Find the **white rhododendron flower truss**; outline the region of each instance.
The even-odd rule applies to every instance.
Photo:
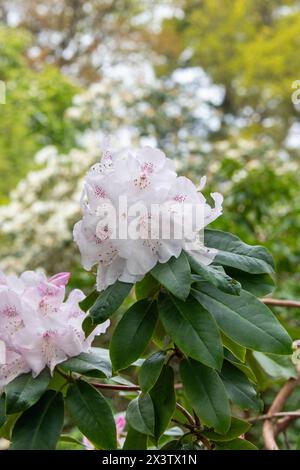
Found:
[[[74,227],[74,238],[80,249],[83,267],[87,270],[91,270],[93,266],[97,266],[97,290],[102,291],[117,280],[133,283],[139,280],[159,262],[164,264],[173,256],[178,257],[182,250],[189,252],[201,263],[210,264],[216,255],[216,250],[205,248],[202,235],[204,227],[221,215],[223,198],[219,193],[210,194],[215,202],[214,208],[210,206],[201,192],[207,179],[202,178],[198,189],[188,178],[177,175],[173,161],[167,158],[162,151],[149,147],[133,151],[118,152],[106,146],[101,162],[94,165],[89,171],[85,179],[81,202],[83,217]]]
[[[87,314],[80,309],[79,304],[85,297],[81,290],[73,290],[65,302],[65,287],[70,277],[70,273],[60,273],[48,279],[42,272],[27,271],[20,276],[6,276],[0,271],[0,340],[5,346],[5,353],[0,364],[0,389],[22,373],[32,372],[35,378],[44,368],[48,367],[52,373],[56,365],[83,352],[88,352],[95,336],[105,332],[109,325],[109,321],[100,325],[86,338],[81,326]]]

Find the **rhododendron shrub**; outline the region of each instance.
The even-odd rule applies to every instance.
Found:
[[[81,201],[82,219],[74,226],[74,238],[81,252],[83,267],[87,270],[97,269],[95,288],[86,298],[80,290],[71,291],[65,301],[65,290],[69,277],[69,273],[60,273],[49,278],[38,272],[26,272],[18,277],[0,274],[0,339],[6,348],[6,358],[0,366],[0,385],[3,390],[0,400],[0,433],[10,441],[12,449],[55,449],[64,438],[64,421],[82,434],[82,448],[95,449],[255,449],[254,445],[243,437],[250,427],[250,423],[240,417],[261,411],[262,402],[256,390],[255,357],[258,353],[266,357],[288,356],[291,352],[291,340],[272,312],[256,297],[272,291],[271,275],[274,271],[273,258],[263,247],[248,245],[232,234],[208,228],[209,224],[221,215],[223,198],[220,194],[212,193],[212,207],[202,193],[206,180],[202,178],[198,187],[186,178],[177,175],[172,163],[160,150],[149,148],[118,152],[107,146],[101,161],[92,167],[85,178]],[[112,396],[114,392],[128,398],[127,409],[117,410]],[[104,348],[104,337],[109,343],[109,349]],[[113,316],[109,334],[104,336]]]

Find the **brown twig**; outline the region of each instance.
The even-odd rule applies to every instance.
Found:
[[[300,416],[300,410],[299,410],[294,414],[290,414],[277,421],[276,427],[275,430],[275,434],[276,436],[282,432],[284,432],[290,424],[298,418],[298,417],[296,413],[298,412]]]
[[[191,415],[181,404],[177,403],[176,404],[176,408],[183,414],[190,424],[191,424],[194,428],[195,424],[193,417]]]
[[[300,382],[300,372],[296,379],[292,378],[286,383],[276,396],[267,414],[270,419],[266,419],[263,426],[263,438],[266,450],[279,450],[278,446],[276,442],[276,437],[280,431],[274,425],[271,418],[272,418],[274,414],[281,412],[282,409],[286,401]],[[283,431],[286,427],[280,430]]]
[[[101,383],[90,382],[90,384],[94,386],[95,388],[102,389],[112,390],[119,391],[140,391],[140,387],[135,385],[130,386],[124,385],[113,384]]]
[[[260,299],[264,304],[269,305],[285,307],[290,308],[300,308],[300,303],[299,301],[289,300],[285,300],[270,298],[265,297]]]
[[[261,416],[252,417],[247,419],[248,422],[255,422],[268,420],[276,418],[285,417],[292,418],[296,419],[300,417],[300,411],[289,411],[285,412],[278,412],[271,414],[273,415],[268,414],[260,415]]]

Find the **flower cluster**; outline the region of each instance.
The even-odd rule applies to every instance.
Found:
[[[52,373],[55,366],[69,358],[88,351],[95,336],[105,332],[109,325],[109,321],[98,326],[87,339],[82,329],[82,323],[86,315],[79,307],[79,302],[86,296],[79,290],[73,290],[64,303],[65,287],[70,277],[70,273],[60,273],[48,279],[42,272],[26,271],[19,277],[12,275],[7,277],[0,271],[0,340],[5,346],[5,357],[0,364],[0,389],[6,385],[20,374],[32,371],[33,376],[37,376],[47,366]]]
[[[199,189],[187,178],[177,176],[174,163],[159,150],[148,146],[136,151],[116,152],[107,145],[101,162],[92,166],[85,179],[82,200],[83,219],[74,226],[74,238],[79,247],[84,268],[90,270],[94,265],[98,265],[97,280],[97,289],[101,291],[118,280],[125,282],[137,282],[159,262],[165,263],[173,256],[178,257],[182,250],[191,251],[203,264],[209,264],[215,256],[215,250],[206,249],[199,235],[200,231],[222,213],[222,196],[216,192],[211,195],[215,202],[215,207],[210,207],[201,191],[205,183],[205,177],[201,180]],[[194,216],[193,208],[197,210],[200,217]],[[169,227],[167,235],[161,228]],[[126,227],[126,231],[120,229]]]

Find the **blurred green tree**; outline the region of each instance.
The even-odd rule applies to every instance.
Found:
[[[272,141],[279,145],[283,145],[291,125],[300,118],[291,100],[292,90],[292,83],[300,77],[300,57],[299,53],[300,41],[299,31],[300,27],[300,14],[299,3],[295,0],[186,0],[182,2],[183,15],[166,20],[162,31],[152,40],[157,51],[163,54],[164,59],[158,70],[160,74],[167,74],[178,67],[201,66],[212,78],[214,83],[221,85],[224,89],[224,97],[221,106],[223,113],[223,123],[220,132],[223,136],[236,124],[241,129],[244,137],[254,137],[268,142]]]
[[[0,0],[0,18],[5,24],[10,24],[12,12],[16,24],[30,32],[33,38],[34,54],[31,59],[37,67],[46,62],[57,66],[69,75],[74,76],[83,83],[88,84],[99,80],[103,73],[102,67],[119,60],[125,54],[136,53],[141,45],[138,39],[138,26],[133,24],[131,20],[133,16],[138,15],[144,8],[144,3],[139,0],[49,0],[32,0],[28,1],[16,0],[12,2],[5,0]]]
[[[26,58],[25,51],[31,44],[31,37],[29,33],[22,30],[1,27],[0,32],[0,79],[6,83],[6,104],[1,105],[0,134],[0,167],[1,179],[0,202],[6,202],[9,191],[15,186],[17,181],[25,175],[32,164],[34,155],[37,150],[48,144],[56,145],[61,151],[69,149],[75,142],[74,126],[70,122],[64,120],[65,110],[72,104],[72,98],[79,88],[72,83],[70,79],[62,75],[59,69],[49,65],[45,66],[39,70],[34,69]]]

